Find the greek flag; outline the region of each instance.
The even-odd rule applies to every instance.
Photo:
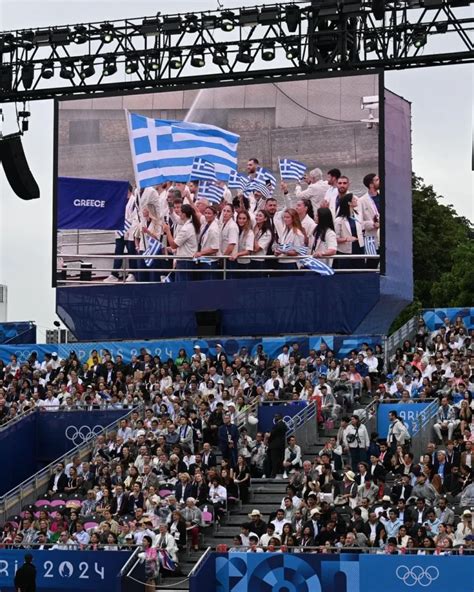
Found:
[[[189,180],[195,158],[199,157],[214,164],[217,180],[227,180],[230,174],[237,166],[237,149],[240,136],[218,127],[205,124],[171,120],[152,119],[133,113],[127,112],[130,146],[137,184],[142,188],[156,185],[170,180],[184,182]]]
[[[305,256],[305,258],[298,261],[298,264],[305,268],[325,276],[331,276],[335,273],[333,269],[325,263],[319,260],[312,257],[308,256],[308,248],[303,246],[304,247],[295,247],[294,245],[285,243],[278,245],[278,249],[283,252],[295,251],[301,256]]]
[[[228,186],[231,189],[238,189],[244,191],[246,187],[249,182],[249,178],[245,175],[234,170],[232,170],[230,176],[229,175]]]
[[[261,167],[257,171],[256,175],[253,180],[264,184],[271,188],[271,192],[275,191],[276,183],[276,178],[271,170]]]
[[[158,549],[158,560],[160,565],[165,569],[169,571],[175,571],[177,566],[173,559],[171,557],[169,553],[166,549]]]
[[[151,236],[148,240],[148,245],[146,250],[144,251],[143,256],[151,256],[158,255],[160,252],[162,247],[162,243]],[[145,266],[150,267],[153,263],[154,259],[145,259]]]
[[[225,190],[225,188],[220,186],[215,183],[210,182],[206,181],[201,181],[199,184],[197,199],[207,199],[210,203],[218,205],[222,201]]]
[[[287,158],[280,158],[279,161],[280,175],[282,180],[293,180],[300,181],[304,175],[306,171],[307,167],[301,162]]]
[[[195,158],[192,167],[190,176],[190,180],[216,181],[215,167],[213,163],[209,162],[202,158]]]
[[[268,186],[264,184],[254,180],[255,181],[251,181],[247,186],[246,191],[246,193],[254,192],[252,193],[258,192],[266,199],[270,198],[272,194],[271,190]]]
[[[131,222],[127,220],[125,220],[124,223],[124,227],[122,231],[117,231],[117,234],[119,238],[124,238],[125,235],[131,227]]]
[[[365,236],[364,239],[365,254],[368,255],[377,255],[376,241],[374,236]]]

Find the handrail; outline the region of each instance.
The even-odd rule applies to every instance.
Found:
[[[45,477],[49,478],[52,473],[54,468],[59,462],[63,462],[69,457],[85,455],[86,451],[92,448],[94,440],[90,439],[70,450],[24,481],[0,497],[0,514],[3,514],[3,522],[6,518],[6,514],[10,507],[14,505],[14,500],[19,499],[20,505],[23,500],[22,493],[31,489],[33,485],[35,494],[41,482]],[[121,420],[129,417],[133,411],[141,410],[144,406],[143,402],[142,404],[130,409],[126,413],[103,428],[97,435],[98,436],[113,430],[119,425]]]
[[[412,431],[412,437],[416,436],[421,430],[425,428],[428,424],[435,416],[437,412],[439,407],[439,403],[438,399],[433,399],[428,407],[421,412],[417,419],[417,422]]]
[[[310,420],[314,418],[317,412],[316,404],[313,402],[309,402],[306,406],[302,408],[299,412],[290,418],[290,421],[284,422],[288,425],[288,430],[286,436],[288,437],[294,434],[298,428],[300,428],[306,423]]]
[[[22,420],[27,416],[32,414],[38,411],[38,407],[32,407],[24,411],[23,411],[12,418],[0,424],[0,433],[6,429],[17,423]]]
[[[191,578],[198,569],[203,562],[207,555],[211,552],[212,548],[210,546],[206,548],[206,549],[202,556],[200,557],[192,569],[189,573],[187,577],[188,579]]]
[[[359,553],[382,555],[388,554],[382,547],[367,547],[355,545],[354,547],[327,547],[323,545],[317,546],[304,546],[298,545],[292,546],[282,545],[274,546],[275,551],[279,551],[283,547],[289,549],[293,552],[303,552],[341,554],[348,553],[352,554],[355,551]],[[401,554],[413,554],[410,552],[425,551],[429,551],[432,556],[438,555],[437,548],[428,549],[423,547],[414,547],[406,548],[396,545]],[[443,555],[446,551],[448,554],[463,555],[463,550],[457,547],[446,549],[442,549],[440,554]],[[243,545],[237,546],[232,546],[233,549],[242,549],[242,552],[246,552],[252,547]],[[262,548],[258,544],[256,548]]]
[[[238,428],[244,427],[246,424],[250,413],[255,413],[256,410],[258,410],[258,406],[260,402],[256,397],[246,408],[246,409],[242,411],[237,414],[234,421]]]
[[[124,576],[126,568],[128,568],[129,565],[132,561],[138,555],[140,548],[141,547],[137,546],[136,547],[134,551],[127,561],[123,566],[119,573],[119,576]]]
[[[415,334],[419,316],[414,316],[408,320],[405,324],[398,328],[395,332],[388,336],[386,346],[386,353],[389,358],[395,353],[397,348],[407,339],[412,339]]]

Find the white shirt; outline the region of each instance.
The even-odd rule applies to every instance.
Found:
[[[217,249],[217,254],[219,254],[220,240],[220,233],[219,224],[217,220],[213,220],[211,224],[207,228],[207,222],[201,228],[199,236],[198,247],[200,251],[207,249]],[[205,257],[209,258],[213,261],[217,260],[212,258],[210,255],[205,255]]]
[[[221,222],[220,243],[220,250],[223,255],[230,244],[235,244],[234,248],[231,254],[235,254],[237,251],[237,247],[239,240],[239,229],[236,223],[232,218],[227,223]]]
[[[295,247],[300,247],[304,246],[305,241],[305,237],[300,231],[296,229],[291,229],[287,227],[282,229],[281,235],[279,232],[279,244],[290,244]],[[284,256],[280,256],[277,261],[281,264],[292,263],[296,263],[298,259],[293,259],[290,257]]]
[[[195,230],[191,220],[189,219],[180,227],[174,240],[177,245],[176,255],[179,256],[192,258],[197,250],[198,242]]]
[[[272,240],[272,234],[268,229],[265,233],[261,234],[260,230],[254,227],[255,243],[259,245],[260,249],[254,253],[256,254],[263,255],[263,256],[267,255],[268,248]],[[265,261],[263,258],[252,257],[253,260],[260,261]]]
[[[306,232],[306,233],[309,238],[312,234],[316,226],[315,222],[310,216],[306,215],[301,221],[302,226]]]
[[[237,252],[248,251],[253,252],[254,244],[254,234],[252,230],[248,230],[239,233],[238,244],[238,248]],[[244,258],[240,257],[235,261],[240,264],[246,264],[250,263],[250,258],[242,257]]]

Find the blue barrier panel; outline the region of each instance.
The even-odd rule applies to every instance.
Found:
[[[382,439],[387,436],[390,424],[388,415],[390,411],[395,410],[398,416],[402,418],[405,425],[408,429],[411,435],[413,431],[418,425],[418,422],[425,419],[425,411],[430,404],[430,402],[424,403],[395,403],[385,403],[379,404],[377,411],[377,431]]]
[[[33,562],[37,570],[37,590],[43,592],[63,591],[74,592],[116,592],[118,584],[118,575],[122,567],[132,554],[128,551],[105,552],[81,551],[72,551],[0,550],[0,591],[5,592],[16,592],[13,586],[14,576],[17,568],[23,564],[25,552],[33,554]]]
[[[242,347],[246,347],[251,355],[255,354],[257,345],[263,345],[264,351],[271,357],[275,357],[281,353],[283,345],[288,344],[298,343],[302,355],[307,356],[310,349],[319,350],[322,343],[335,352],[336,357],[346,357],[352,349],[359,351],[364,342],[373,347],[377,344],[382,344],[382,337],[378,335],[365,335],[349,336],[333,335],[313,336],[289,335],[288,336],[255,338],[245,337],[230,338],[226,337],[203,339],[169,339],[146,341],[127,341],[79,342],[53,345],[61,358],[68,357],[73,350],[82,362],[86,362],[94,349],[101,352],[105,349],[109,350],[113,356],[121,354],[125,362],[129,362],[133,354],[139,354],[142,348],[153,355],[158,355],[163,359],[176,358],[180,349],[184,349],[188,356],[192,355],[194,345],[199,343],[202,353],[216,355],[216,343],[222,344],[225,352],[230,357],[239,352]],[[19,362],[26,361],[33,351],[37,352],[41,361],[45,353],[51,353],[53,346],[44,344],[29,345],[7,346],[0,345],[0,359],[7,361],[12,353],[17,355]]]
[[[274,417],[277,413],[281,414],[286,422],[289,423],[287,420],[291,418],[302,410],[308,404],[304,401],[294,401],[286,404],[266,405],[260,405],[258,409],[258,430],[264,432],[270,432],[274,425]]]
[[[0,343],[9,344],[28,344],[35,343],[36,339],[36,325],[29,322],[8,322],[6,323],[0,323]]]
[[[423,318],[427,327],[431,331],[433,331],[444,325],[444,318],[449,318],[450,322],[454,322],[457,317],[461,317],[464,324],[467,329],[474,327],[474,307],[468,308],[439,308],[427,309],[423,311]]]
[[[190,592],[214,591],[221,592],[375,592],[381,590],[385,592],[421,592],[425,590],[432,592],[473,592],[473,582],[474,556],[452,557],[396,555],[398,556],[356,554],[272,553],[236,553],[222,554],[212,553],[190,579]]]
[[[102,428],[117,420],[127,413],[127,409],[109,410],[62,412],[47,412],[35,411],[18,421],[6,426],[0,432],[0,457],[2,461],[2,479],[0,479],[0,495],[5,494],[42,468],[70,450],[90,439],[100,432]],[[15,454],[10,454],[13,449]]]

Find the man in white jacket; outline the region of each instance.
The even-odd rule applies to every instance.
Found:
[[[344,439],[350,455],[352,470],[357,474],[357,467],[360,462],[367,462],[367,452],[370,442],[368,433],[365,425],[361,424],[360,419],[357,415],[352,415],[351,422],[347,427],[344,433]]]

